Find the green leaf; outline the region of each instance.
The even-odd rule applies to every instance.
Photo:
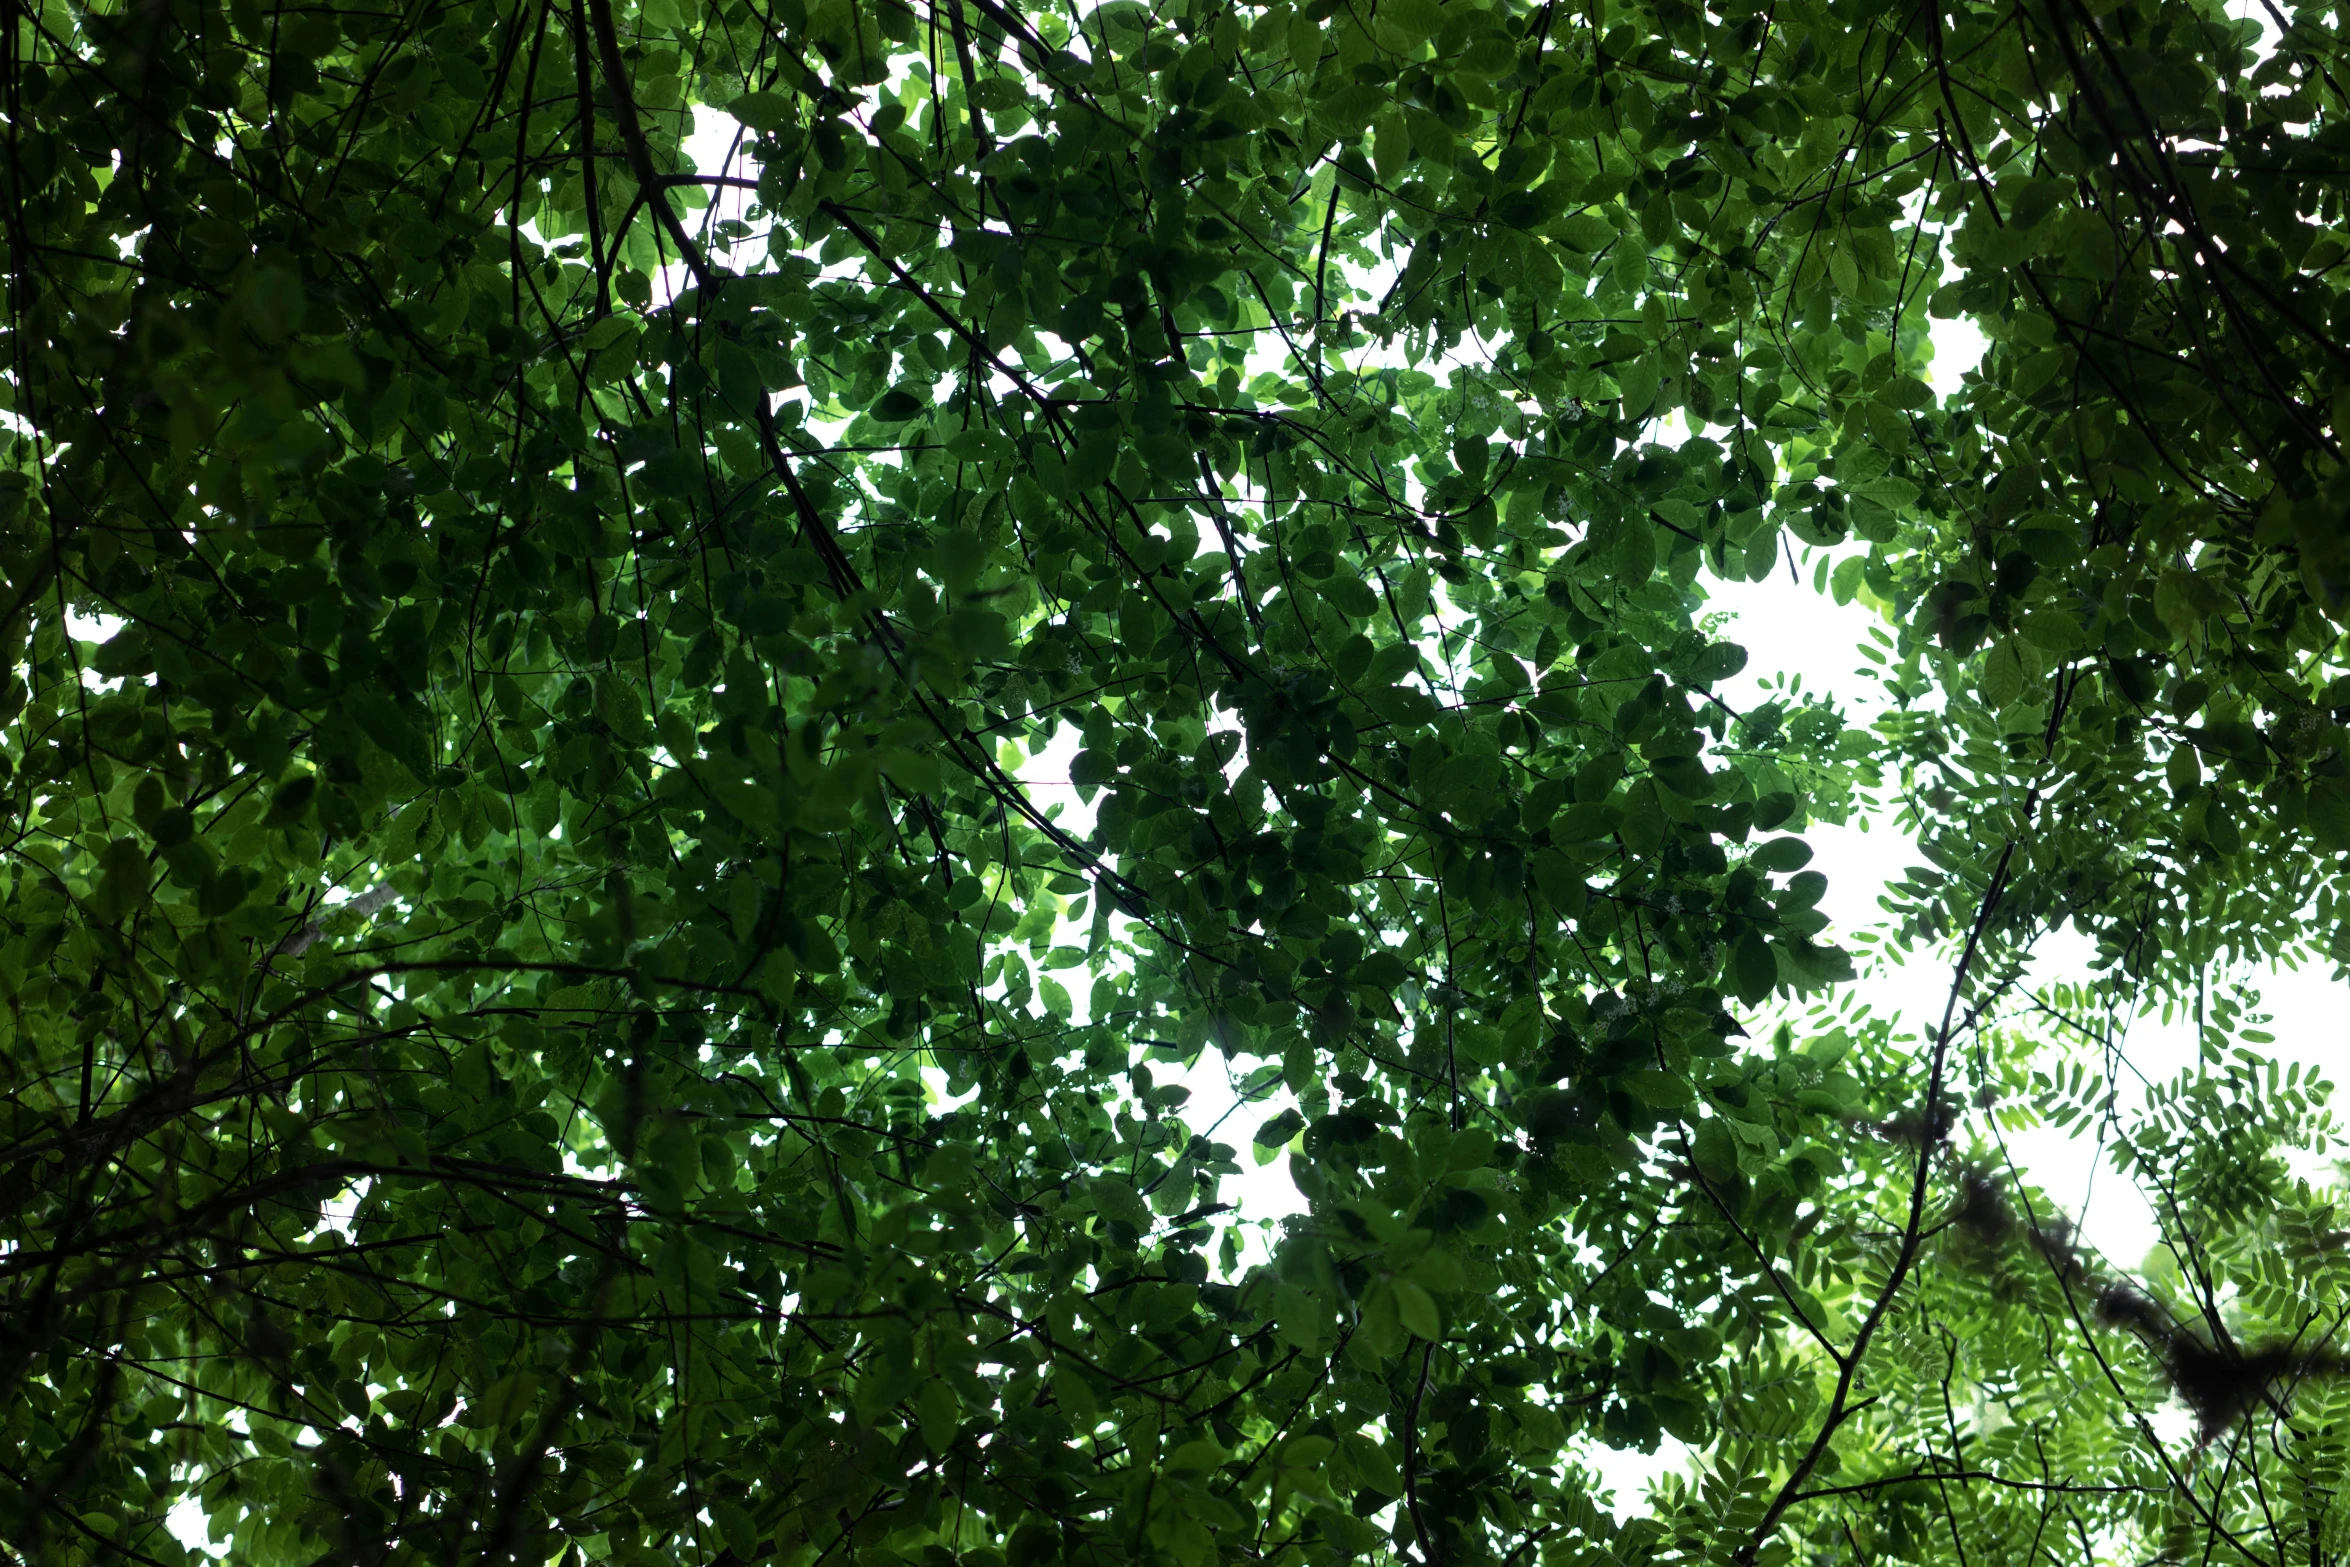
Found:
[[[1677,794],[1692,799],[1706,799],[1713,791],[1713,779],[1696,757],[1669,756],[1656,759],[1651,765],[1652,774]]]
[[[1832,597],[1838,605],[1848,604],[1857,596],[1862,587],[1866,561],[1862,556],[1847,556],[1836,563],[1831,574]]]
[[[1443,1337],[1442,1325],[1434,1299],[1425,1288],[1409,1279],[1396,1278],[1390,1281],[1389,1285],[1398,1318],[1406,1330],[1423,1340],[1436,1341]]]
[[[934,1454],[944,1454],[952,1445],[961,1419],[961,1404],[952,1387],[942,1378],[935,1376],[926,1380],[917,1396],[916,1405],[923,1440]]]
[[[1756,870],[1784,873],[1798,871],[1810,862],[1814,851],[1802,838],[1789,836],[1770,839],[1754,847],[1747,856],[1747,863]]]
[[[1628,586],[1645,584],[1654,575],[1658,559],[1656,536],[1643,519],[1626,519],[1618,541],[1613,562],[1614,573],[1618,581]]]
[[[1628,420],[1639,418],[1648,411],[1655,398],[1661,379],[1658,363],[1653,356],[1644,355],[1620,372],[1617,377],[1621,393],[1622,416]]]
[[[726,112],[754,131],[765,133],[779,130],[793,119],[792,101],[783,94],[761,91],[737,97],[725,105]]]
[[[1711,685],[1733,678],[1744,669],[1748,661],[1747,650],[1735,643],[1715,643],[1699,655],[1693,670],[1694,677],[1702,684]]]
[[[2198,753],[2192,743],[2180,743],[2172,747],[2165,761],[2166,780],[2175,794],[2185,796],[2195,791],[2201,782],[2202,774]]]
[[[1776,985],[1778,973],[1777,961],[1766,939],[1757,932],[1749,930],[1739,938],[1732,950],[1729,976],[1740,1000],[1750,1006],[1758,1005],[1769,997]]]
[[[2013,645],[2003,640],[1995,644],[1985,656],[1981,681],[1981,693],[1984,704],[1994,710],[2005,709],[2021,697],[2025,683],[2022,665]]]
[[[1252,1140],[1260,1147],[1276,1148],[1291,1141],[1304,1125],[1304,1116],[1294,1107],[1283,1111],[1261,1124]]]
[[[1839,294],[1850,297],[1858,291],[1860,284],[1860,273],[1856,260],[1847,248],[1837,246],[1829,249],[1827,259],[1831,280]]]
[[[1678,1108],[1694,1102],[1687,1080],[1676,1073],[1646,1069],[1627,1075],[1622,1081],[1629,1090],[1643,1102],[1661,1108]]]
[[[318,780],[315,775],[303,774],[292,778],[274,792],[264,822],[273,827],[293,826],[303,820],[318,792]]]
[[[1351,619],[1358,621],[1371,619],[1379,610],[1379,599],[1371,588],[1359,578],[1341,573],[1332,577],[1321,589],[1334,608]]]
[[[1177,1446],[1163,1460],[1164,1469],[1170,1474],[1205,1474],[1221,1467],[1227,1458],[1224,1450],[1212,1440],[1196,1439]]]

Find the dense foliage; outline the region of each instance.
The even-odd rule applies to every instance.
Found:
[[[27,1],[7,20],[0,536],[0,1554],[22,1562],[187,1562],[190,1519],[238,1563],[1160,1563],[2139,1560],[2324,1563],[2350,1556],[2350,1415],[2331,1344],[2350,1276],[2333,1200],[2283,1160],[2329,1134],[2321,1087],[2267,1069],[2229,963],[2349,955],[2350,715],[2343,43],[2325,9],[2235,19],[2212,0],[1689,0],[1010,4],[1002,0]],[[1736,708],[1715,689],[1742,669],[1705,586],[1789,569],[1876,611],[1890,716],[1863,728],[1816,700]],[[1947,968],[1948,1007],[1904,1030],[1851,1008],[1803,831],[1868,810],[1893,814],[1923,849],[1872,951]],[[2160,1200],[2168,1247],[2146,1266],[2089,1255],[1998,1150],[2036,1118],[2093,1127]],[[2197,1009],[2206,1066],[2118,1117],[2116,1029],[2154,1004]],[[1620,1523],[1581,1458],[1670,1434],[1698,1463]],[[1230,1177],[1283,1157],[1308,1211],[1263,1237],[1230,1210]],[[1952,399],[1928,389],[1932,316],[1970,319],[1992,346]],[[2094,971],[2028,988],[2033,943],[2066,924],[2095,938]],[[1230,1074],[1241,1110],[1187,1110],[1202,1068]],[[1063,765],[1092,815],[1038,803]]]

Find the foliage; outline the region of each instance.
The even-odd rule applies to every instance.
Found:
[[[2275,16],[2279,47],[2205,0],[1926,5],[1157,4],[1023,11],[992,0],[417,0],[408,6],[49,2],[12,13],[6,74],[9,311],[0,482],[5,799],[0,1546],[25,1561],[190,1560],[165,1518],[189,1501],[238,1563],[385,1562],[1552,1562],[1976,1555],[2339,1557],[2338,1232],[2275,1150],[2324,1144],[2323,1091],[2229,1067],[2241,1020],[2214,1012],[2212,1065],[2115,1137],[2166,1192],[2175,1266],[2138,1279],[2082,1252],[1993,1151],[2034,1115],[2113,1120],[2081,1037],[2201,992],[2222,957],[2331,951],[2350,816],[2344,734],[2340,44],[2323,12]],[[1821,703],[1733,709],[1706,581],[1764,577],[1797,559],[1882,613],[1890,717],[1861,729]],[[1951,969],[1949,1012],[1917,1036],[1851,1010],[1803,832],[1884,797],[1920,839],[1888,942]],[[1673,1436],[1702,1472],[1619,1524],[1580,1455]],[[1224,1183],[1283,1155],[1309,1210],[1256,1251]],[[1928,389],[1929,311],[1977,321],[1992,351],[1946,405]],[[2020,983],[2034,940],[2067,921],[2098,938],[2101,970],[2056,993]],[[2177,1390],[2208,1427],[2167,1447],[2138,1413]],[[1230,1073],[1241,1120],[1186,1113],[1200,1065]],[[2254,1394],[2189,1379],[2197,1351],[2263,1368]],[[1062,757],[1091,822],[1037,786]],[[734,137],[715,162],[684,152],[698,122]]]

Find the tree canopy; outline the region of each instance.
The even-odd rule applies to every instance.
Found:
[[[2330,1563],[2350,1557],[2350,1397],[2335,1344],[2350,1280],[2338,1190],[2288,1165],[2331,1135],[2324,1088],[2268,1061],[2242,965],[2350,959],[2350,664],[2345,51],[2335,10],[2181,0],[1157,0],[1047,7],[1004,0],[28,0],[7,18],[0,557],[0,1559],[183,1564],[188,1518],[240,1567],[532,1562],[952,1567],[1955,1561]],[[1746,663],[1706,593],[1781,570],[1872,612],[1887,716],[1721,694]],[[2153,1258],[2098,1258],[2001,1154],[2004,1135],[2047,1120],[2090,1131],[2160,1200]],[[1832,940],[1806,830],[1870,813],[1918,844],[1865,951]],[[2205,1061],[2123,1115],[2120,1023],[2161,1005],[2193,1011]],[[1902,1026],[1850,1004],[1855,960],[1939,966],[1948,1004]],[[1672,1436],[1696,1462],[1619,1518],[1586,1458]],[[1278,1159],[1305,1211],[1258,1236],[1229,1183]],[[1927,383],[1936,318],[1971,321],[1990,347],[1947,398]],[[2060,985],[2027,982],[2034,944],[2070,926],[2097,958]],[[1243,1108],[1203,1116],[1171,1079],[1225,1070]],[[1039,803],[1048,745],[1093,815]]]

